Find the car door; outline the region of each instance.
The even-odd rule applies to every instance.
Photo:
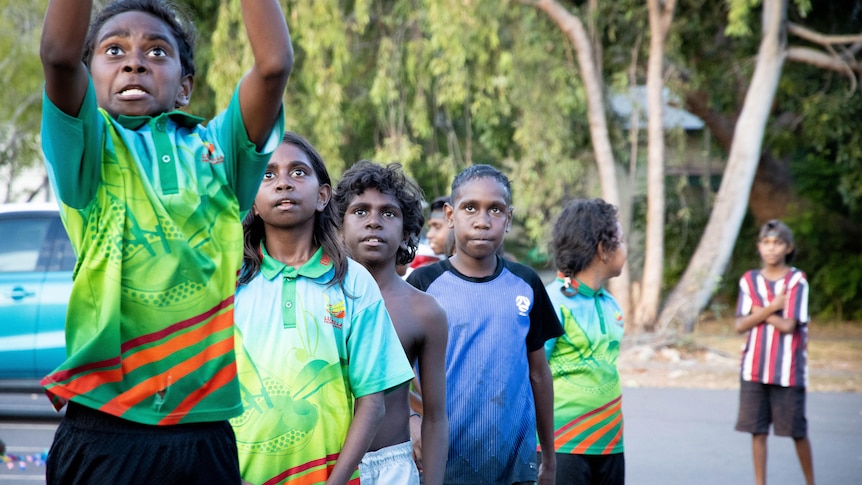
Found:
[[[49,232],[50,255],[47,261],[42,295],[38,315],[35,341],[36,377],[41,378],[57,368],[66,359],[65,338],[65,324],[67,309],[72,287],[72,275],[76,262],[76,257],[67,234],[58,215],[53,219]]]
[[[71,270],[63,270],[63,262],[56,259],[54,252],[58,226],[62,229],[57,213],[48,211],[22,211],[0,213],[0,379],[38,379],[45,375],[44,368],[49,365],[47,361],[37,367],[37,352],[47,351],[45,360],[57,361],[57,348],[61,356],[57,364],[63,361],[64,349],[62,334],[65,320],[65,311],[71,289]],[[60,341],[58,345],[56,331],[60,332]]]

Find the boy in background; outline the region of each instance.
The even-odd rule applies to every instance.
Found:
[[[407,484],[419,485],[417,466],[421,466],[425,485],[438,485],[442,483],[448,444],[448,423],[446,415],[446,394],[444,361],[447,337],[446,314],[434,298],[410,286],[396,273],[396,264],[408,263],[416,252],[419,234],[423,224],[421,189],[401,171],[400,165],[392,164],[385,167],[366,161],[360,161],[344,173],[337,187],[334,199],[341,222],[342,234],[351,256],[365,266],[376,280],[404,350],[412,366],[418,366],[423,392],[423,414],[411,412],[408,400],[409,387],[405,386],[386,394],[386,415],[369,449],[359,466],[361,483],[374,483],[382,485]],[[409,420],[421,421],[421,442],[411,446]],[[413,449],[418,448],[417,464],[413,463]]]
[[[543,449],[553,449],[553,384],[544,348],[546,341],[564,333],[540,278],[532,268],[503,259],[497,253],[512,222],[511,190],[508,178],[490,165],[474,165],[459,173],[451,184],[451,204],[445,205],[445,213],[455,232],[456,250],[452,258],[414,270],[407,282],[435,297],[447,313],[449,332],[446,356],[447,408],[450,425],[450,441],[444,484],[494,483],[499,484],[529,483],[554,484],[556,463],[555,453],[543,453],[541,464],[537,466],[536,435]]]
[[[46,11],[40,51],[45,76],[42,139],[49,176],[60,203],[60,213],[78,258],[66,324],[67,360],[41,382],[57,408],[70,404],[48,453],[47,483],[136,483],[144,477],[154,483],[239,483],[237,447],[228,419],[242,411],[233,348],[233,296],[242,257],[241,212],[250,209],[266,162],[278,143],[283,125],[282,96],[294,60],[288,30],[278,1],[244,0],[241,9],[255,61],[240,83],[227,109],[203,127],[201,120],[176,110],[189,105],[194,75],[194,26],[168,3],[156,0],[118,0],[104,7],[90,24],[91,0],[51,0]]]
[[[772,423],[776,435],[792,437],[807,485],[814,484],[813,463],[805,413],[807,378],[808,292],[809,288],[805,273],[789,265],[795,254],[792,231],[780,220],[770,220],[761,227],[757,243],[758,252],[762,261],[761,268],[748,271],[740,278],[735,327],[739,333],[748,332],[741,362],[741,382],[739,411],[736,430],[751,433],[755,480],[758,485],[766,484],[767,437]]]
[[[445,216],[445,206],[451,199],[447,196],[442,196],[434,199],[430,206],[428,226],[426,234],[429,246],[441,260],[449,256],[446,247],[447,240],[450,233],[451,229]]]

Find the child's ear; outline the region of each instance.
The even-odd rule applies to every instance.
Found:
[[[175,108],[182,108],[188,106],[190,102],[190,99],[194,84],[194,78],[190,75],[185,75],[181,81],[175,102]]]
[[[318,194],[318,200],[316,206],[316,210],[319,212],[323,212],[329,202],[331,198],[332,191],[331,186],[327,184],[324,184],[320,186]]]
[[[445,203],[443,208],[444,214],[444,218],[446,221],[447,225],[450,229],[454,227],[454,219],[453,221],[454,208],[449,203]]]

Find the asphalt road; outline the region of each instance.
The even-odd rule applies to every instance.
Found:
[[[737,408],[738,391],[640,388],[625,388],[623,399],[627,477],[628,485],[729,485],[753,483],[750,436],[733,430]],[[810,436],[813,450],[816,481],[822,485],[862,484],[862,394],[846,393],[810,393],[807,401]],[[0,438],[7,444],[7,452],[24,457],[38,455],[49,448],[59,419],[44,396],[0,394]],[[769,484],[804,484],[791,439],[769,436],[767,471]],[[16,464],[10,469],[0,462],[0,485],[25,485],[44,482],[44,466],[29,462],[25,471]]]
[[[624,390],[623,405],[625,425],[626,475],[628,484],[667,485],[715,485],[748,484],[754,482],[751,449],[751,435],[734,431],[738,402],[738,390],[709,390],[629,388]],[[806,404],[810,438],[814,457],[815,480],[820,485],[862,484],[862,393],[809,393]],[[784,485],[805,483],[791,438],[770,436],[768,440],[767,483]]]

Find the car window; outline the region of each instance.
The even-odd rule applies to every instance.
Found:
[[[29,219],[12,219],[0,220],[0,268],[0,272],[16,272],[37,271],[39,267],[39,260],[46,236],[50,228],[52,220],[48,218],[31,218]]]
[[[51,230],[53,243],[53,247],[47,269],[49,271],[73,271],[77,260],[69,238],[65,230],[59,217],[54,220],[53,226]]]

